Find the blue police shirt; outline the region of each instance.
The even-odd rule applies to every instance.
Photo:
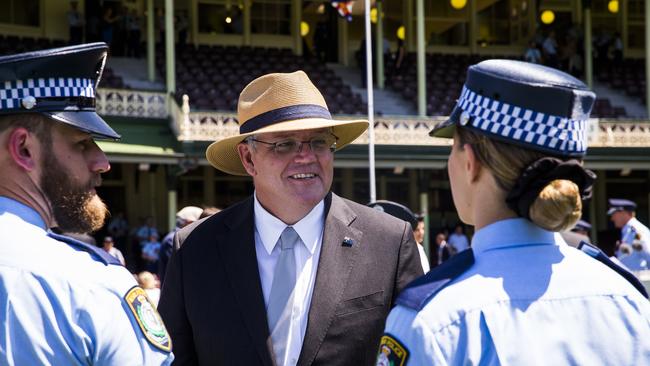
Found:
[[[499,221],[477,231],[472,241],[475,263],[432,296],[420,309],[398,304],[389,315],[376,364],[429,365],[500,365],[528,365],[535,364],[558,365],[650,365],[650,303],[622,277],[598,261],[564,243],[559,235],[542,229],[527,220],[519,218]]]
[[[172,363],[171,343],[163,324],[130,273],[123,266],[106,264],[88,252],[49,237],[43,220],[33,209],[14,200],[0,196],[0,324],[0,364],[15,365],[57,364],[62,365],[165,365]]]

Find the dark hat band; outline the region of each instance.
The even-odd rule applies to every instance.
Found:
[[[475,92],[464,86],[456,107],[463,111],[459,117],[458,123],[462,126],[471,127],[485,133],[528,146],[546,151],[551,151],[564,156],[581,156],[585,154],[587,149],[586,132],[586,119],[574,119],[543,113],[486,97]]]
[[[313,118],[332,119],[330,112],[326,108],[319,105],[307,104],[302,104],[300,105],[294,105],[271,110],[256,116],[248,120],[240,126],[240,134],[249,133],[274,124],[281,122],[302,119]]]
[[[84,106],[86,103],[82,101],[87,98],[94,99],[95,95],[94,86],[94,81],[90,79],[80,78],[40,78],[34,79],[6,81],[0,87],[0,113],[29,110],[38,105],[39,101],[47,101],[51,98],[53,100],[62,98],[81,99]],[[42,111],[42,109],[36,107],[35,111]],[[62,102],[62,106],[68,105]],[[63,107],[58,110],[64,110]]]

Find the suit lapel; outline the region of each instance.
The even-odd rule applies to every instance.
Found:
[[[224,244],[219,246],[224,261],[227,277],[232,286],[233,294],[240,309],[247,329],[251,337],[252,342],[265,366],[273,365],[270,349],[270,340],[257,260],[255,251],[253,201],[252,196],[242,205],[240,210],[225,224],[231,229],[227,232]]]
[[[350,226],[357,216],[340,197],[330,193],[326,198],[326,207],[327,213],[324,228],[323,240],[314,288],[308,318],[308,323],[298,365],[311,365],[324,339],[335,314],[336,307],[340,302],[347,283],[349,275],[360,250],[362,232]],[[351,244],[346,238],[353,240]],[[342,244],[346,239],[347,245]]]

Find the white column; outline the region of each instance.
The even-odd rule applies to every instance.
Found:
[[[383,9],[382,5],[383,1],[377,1],[376,4],[377,15],[376,32],[376,71],[377,85],[379,89],[384,89],[384,61],[383,38],[384,40],[383,31],[383,17],[381,16]]]
[[[301,25],[302,15],[302,0],[292,0],[292,30],[294,41],[294,51],[297,56],[302,56],[303,52],[302,47]]]
[[[648,118],[650,118],[650,0],[645,0],[645,39],[646,45],[645,50],[646,72],[646,103]]]
[[[165,32],[166,54],[166,84],[168,93],[174,92],[176,88],[175,77],[175,33],[173,19],[174,21],[174,0],[165,0]]]
[[[155,15],[154,12],[154,0],[147,0],[147,53],[148,75],[149,81],[154,82],[155,80],[155,42],[156,42],[154,30]]]
[[[417,77],[418,107],[418,115],[422,117],[426,116],[426,70],[425,66],[426,58],[425,37],[424,15],[424,0],[417,0],[416,4],[417,30]]]
[[[244,0],[243,3],[244,8],[243,11],[243,23],[244,27],[243,31],[244,41],[244,45],[249,46],[251,45],[251,0]]]
[[[477,28],[478,30],[477,23],[478,25],[477,16],[478,11],[477,8],[477,0],[469,0],[470,9],[469,33],[468,39],[470,52],[471,54],[475,54],[477,51]],[[530,9],[528,10],[534,13],[534,10]]]

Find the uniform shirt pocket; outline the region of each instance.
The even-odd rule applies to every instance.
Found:
[[[383,297],[384,291],[382,290],[377,292],[370,294],[345,300],[339,304],[336,311],[336,315],[340,316],[349,314],[378,307],[382,307],[385,305],[384,296]]]

